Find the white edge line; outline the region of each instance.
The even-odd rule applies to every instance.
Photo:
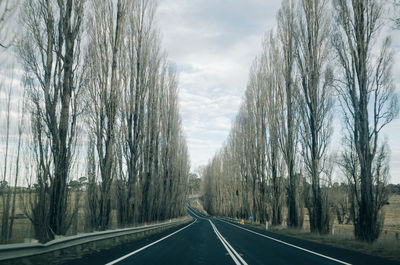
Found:
[[[198,211],[194,208],[190,206],[190,210],[193,212],[194,212],[198,213],[196,214],[205,219],[209,218],[210,217],[206,216],[200,212]]]
[[[202,218],[200,217],[195,213],[188,207],[188,211],[190,212],[198,218]]]
[[[197,217],[197,218],[202,219],[206,219],[208,218],[201,217],[195,213],[192,209],[188,207],[188,211],[189,211]]]
[[[321,257],[337,262],[343,264],[347,265],[351,265],[351,263],[349,263],[330,257],[313,251],[297,246],[269,236],[247,229],[223,220],[218,218],[216,218],[220,221],[227,223],[231,225],[247,231],[258,235],[275,241],[304,251]]]
[[[196,220],[182,228],[162,238],[147,245],[143,247],[125,255],[117,259],[105,264],[106,265],[112,265],[117,263],[141,251],[163,240],[185,229],[193,224],[198,220],[196,218]]]

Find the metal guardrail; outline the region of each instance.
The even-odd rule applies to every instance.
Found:
[[[238,223],[238,224],[240,223],[240,219],[236,218],[224,217],[220,216],[216,218],[224,220],[234,223]]]
[[[111,230],[75,235],[57,239],[50,241],[44,244],[40,243],[21,243],[5,245],[0,245],[0,261],[3,261],[18,258],[23,258],[35,255],[39,255],[75,246],[92,242],[124,236],[170,226],[183,223],[189,219],[184,219],[172,222],[167,222],[137,227]]]

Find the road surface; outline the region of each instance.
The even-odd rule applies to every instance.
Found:
[[[246,227],[220,219],[205,216],[189,207],[187,212],[194,218],[193,222],[170,229],[156,235],[121,246],[88,255],[64,264],[67,265],[94,264],[118,265],[139,264],[178,264],[230,264],[234,265],[277,264],[294,264],[298,265],[307,264],[376,264],[383,265],[400,264],[395,262],[339,248],[331,247],[319,244]]]

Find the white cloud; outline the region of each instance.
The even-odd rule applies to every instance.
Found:
[[[179,75],[179,100],[182,123],[187,140],[192,163],[192,170],[208,162],[226,139],[229,133],[233,119],[238,111],[247,84],[248,74],[252,60],[261,50],[261,42],[264,34],[275,26],[277,12],[282,1],[247,0],[159,0],[157,15],[157,21],[162,37],[162,45],[166,50],[171,61],[176,64]],[[400,119],[393,121],[382,133],[388,137],[388,143],[392,150],[391,163],[392,182],[400,183],[400,143],[399,139]],[[395,50],[393,71],[397,89],[400,90],[400,31],[389,31],[393,38],[392,46]],[[12,77],[5,69],[11,69],[17,64],[12,52],[0,53],[0,58],[2,62],[0,80],[4,80],[7,85]],[[15,87],[22,87],[20,83],[22,72],[14,70],[14,83]],[[0,102],[5,103],[5,90],[0,89]],[[340,137],[340,128],[336,125],[335,130],[336,138]],[[340,139],[335,139],[332,150],[340,143]],[[0,116],[4,122],[5,114],[0,111]],[[19,105],[14,101],[12,107],[16,109]],[[18,89],[15,94],[21,94],[22,89]]]
[[[229,133],[233,119],[238,111],[246,86],[251,63],[254,58],[261,50],[261,42],[264,34],[275,26],[276,14],[280,6],[281,1],[250,0],[246,1],[232,0],[160,0],[157,17],[159,26],[163,37],[163,46],[169,55],[169,59],[176,64],[180,78],[179,82],[180,92],[179,97],[183,128],[188,139],[188,145],[192,163],[192,170],[208,162],[226,139]],[[384,132],[392,149],[391,164],[392,182],[400,183],[400,144],[399,140],[400,120],[394,120]],[[393,33],[393,46],[397,52],[394,58],[393,74],[399,90],[400,88],[400,35],[398,31]],[[334,127],[335,131],[332,150],[336,150],[337,144],[340,144],[340,125]]]
[[[160,30],[163,36],[163,46],[169,55],[169,59],[175,63],[179,72],[180,106],[183,127],[188,139],[188,145],[192,163],[192,169],[205,164],[221,146],[227,137],[233,120],[239,108],[246,86],[248,73],[252,60],[261,51],[261,42],[264,32],[272,28],[275,22],[275,14],[280,5],[280,1],[265,1],[261,0],[239,1],[223,0],[219,1],[207,0],[192,1],[188,0],[160,0],[157,17]]]

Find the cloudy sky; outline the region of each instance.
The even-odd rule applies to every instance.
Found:
[[[276,13],[280,6],[281,0],[159,0],[157,19],[160,30],[163,37],[163,46],[166,50],[171,61],[175,64],[180,76],[179,84],[180,92],[179,97],[182,122],[187,139],[193,171],[200,165],[205,165],[222,145],[228,135],[233,120],[238,110],[245,91],[250,65],[255,56],[261,51],[261,43],[264,33],[274,28],[276,21]],[[392,152],[391,163],[391,182],[400,183],[400,119],[390,124],[383,133],[387,138]],[[395,56],[394,75],[396,80],[400,81],[400,31],[396,32],[391,31],[393,38],[393,46],[397,52]],[[333,150],[337,146],[340,136],[340,125],[335,127]]]
[[[196,170],[200,165],[205,165],[222,145],[229,133],[232,122],[239,109],[245,90],[250,66],[255,56],[261,52],[261,42],[265,33],[276,26],[276,14],[280,6],[281,0],[158,0],[157,23],[163,39],[162,44],[169,56],[170,61],[175,64],[179,73],[180,109],[184,131],[187,137],[188,145],[191,158],[192,170]],[[385,128],[383,137],[387,137],[391,151],[391,182],[400,184],[400,118]],[[19,77],[23,71],[16,71],[18,66],[10,54],[4,54],[0,53],[1,69],[8,69],[0,74],[1,79],[14,86],[20,86]],[[397,90],[400,91],[400,31],[387,30],[393,37],[392,47],[395,49],[393,73],[397,84]],[[340,150],[340,120],[336,120],[334,125],[335,130],[331,147],[333,151]],[[5,91],[0,91],[0,101],[5,103]],[[18,104],[12,103],[12,109],[18,109]],[[0,109],[0,116],[4,118],[4,109]],[[4,127],[4,119],[0,125],[0,132]],[[1,155],[5,148],[0,148]],[[8,30],[16,30],[13,26]],[[16,116],[11,120],[17,120]]]

